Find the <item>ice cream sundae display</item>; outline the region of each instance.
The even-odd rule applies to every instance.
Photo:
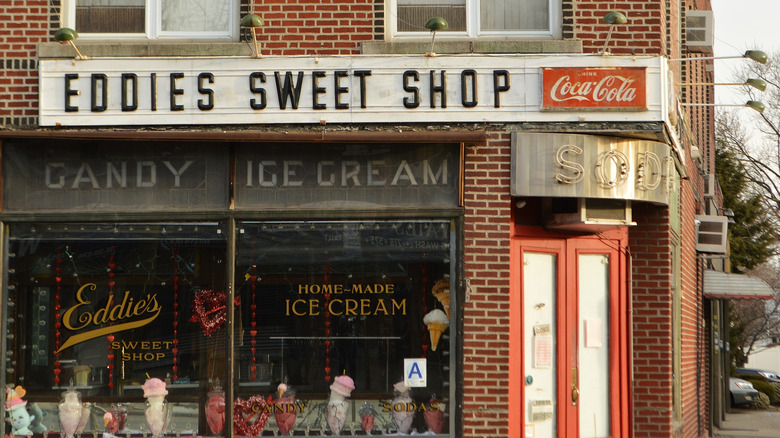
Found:
[[[171,416],[172,411],[170,405],[166,402],[165,397],[168,393],[165,382],[158,378],[149,378],[142,387],[146,399],[147,407],[145,411],[145,416],[148,427],[153,436],[161,436],[167,426]]]
[[[376,410],[366,401],[363,406],[359,412],[361,419],[361,428],[366,434],[370,434],[374,427],[374,423],[376,415]]]
[[[442,305],[447,316],[449,316],[450,300],[450,282],[449,278],[443,278],[436,283],[433,287],[431,292],[434,296]]]
[[[217,378],[213,391],[208,393],[208,398],[204,410],[205,410],[206,418],[209,428],[214,435],[219,435],[223,430],[225,423],[225,394],[221,387],[218,379]]]
[[[297,416],[297,410],[295,402],[296,391],[284,383],[280,383],[272,397],[274,408],[275,419],[281,435],[288,435],[293,429]]]
[[[333,435],[338,435],[343,429],[347,419],[349,410],[349,401],[347,399],[355,388],[353,379],[345,375],[335,376],[334,383],[330,386],[331,391],[327,406],[327,422]]]
[[[122,406],[118,405],[114,405],[103,416],[105,428],[105,431],[110,434],[116,435],[120,431],[124,430],[127,416],[127,410]]]
[[[438,309],[434,309],[425,315],[423,321],[427,326],[429,331],[432,351],[436,351],[441,335],[449,327],[449,319],[445,312]]]
[[[84,405],[81,401],[81,394],[73,389],[69,389],[62,394],[62,399],[59,404],[58,409],[58,413],[59,419],[63,432],[67,438],[72,438],[77,432],[85,411]]]
[[[414,418],[414,410],[410,411],[404,410],[396,410],[394,409],[392,413],[394,423],[397,428],[399,433],[405,434],[409,434],[411,431]],[[403,380],[394,385],[394,397],[392,401],[393,406],[400,404],[404,406],[409,406],[413,401],[410,393],[411,387],[406,385]]]
[[[434,395],[432,395],[429,401],[425,405],[424,417],[428,430],[436,434],[442,433],[444,426],[444,405],[436,399]]]
[[[21,385],[14,388],[6,388],[7,395],[5,407],[12,427],[11,435],[18,436],[26,436],[34,434],[29,427],[35,418],[34,416],[30,416],[26,408],[27,402],[22,399],[27,393]]]

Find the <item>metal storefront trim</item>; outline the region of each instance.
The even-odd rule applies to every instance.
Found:
[[[235,131],[196,129],[186,131],[174,130],[145,131],[107,130],[61,130],[0,131],[0,138],[55,138],[105,140],[176,140],[223,141],[256,142],[395,142],[418,143],[463,143],[470,144],[486,142],[487,134],[484,129],[474,130],[437,130],[415,131],[403,131],[397,126],[394,131],[290,131],[282,129],[270,131]]]

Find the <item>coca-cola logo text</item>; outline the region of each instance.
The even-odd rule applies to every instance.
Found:
[[[645,100],[646,92],[645,88],[644,69],[565,68],[547,68],[543,70],[544,89],[543,104],[544,108],[628,108],[639,109],[646,107]]]
[[[592,101],[596,102],[603,101],[612,102],[633,101],[636,96],[636,88],[630,86],[634,81],[633,79],[621,76],[608,76],[603,78],[599,81],[581,81],[573,82],[569,76],[564,76],[557,81],[551,90],[550,93],[552,99],[559,102],[573,99],[583,101]]]

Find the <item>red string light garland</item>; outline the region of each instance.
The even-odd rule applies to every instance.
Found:
[[[428,276],[428,271],[426,267],[421,268],[422,280],[422,311],[423,315],[426,315],[428,311],[427,304]],[[425,358],[427,357],[427,351],[429,347],[427,338],[428,336],[428,331],[427,327],[423,323],[422,338],[422,342],[421,346],[422,350],[422,357]]]
[[[331,316],[329,310],[329,303],[331,294],[327,292],[323,294],[324,301],[325,315],[325,357],[326,366],[324,367],[325,375],[324,379],[329,382],[331,380],[330,353],[331,339],[330,341],[331,328]],[[330,270],[329,266],[325,266],[324,282],[326,285],[330,285]]]
[[[178,378],[178,326],[179,322],[178,317],[178,296],[179,286],[178,251],[176,245],[174,245],[173,254],[174,261],[173,288],[173,339],[172,358],[173,362],[172,369],[172,381],[176,382]]]
[[[55,261],[55,281],[56,285],[55,296],[55,357],[53,374],[54,372],[54,384],[59,387],[61,370],[58,355],[61,339],[61,312],[61,285],[62,279],[61,274],[62,254],[62,250],[57,250]]]
[[[107,308],[110,308],[113,302],[115,281],[115,255],[114,257],[115,247],[110,245],[108,272],[109,279],[108,283],[109,287],[108,302]],[[107,367],[108,371],[108,388],[112,389],[114,385],[113,380],[114,361],[114,356],[112,348],[112,344],[114,340],[114,335],[112,334],[107,335],[108,345],[108,352],[107,357],[108,363]],[[108,325],[112,325],[111,321]]]
[[[256,337],[257,333],[256,324],[256,290],[258,277],[255,271],[257,267],[253,265],[251,268],[250,280],[251,284],[251,318],[250,327],[251,343],[252,363],[250,367],[251,373],[251,380],[255,381],[257,377],[256,370],[257,372],[256,357]]]

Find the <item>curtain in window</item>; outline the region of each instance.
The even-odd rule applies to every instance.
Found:
[[[425,23],[432,17],[442,17],[446,19],[448,23],[448,27],[447,31],[466,31],[466,0],[398,0],[398,31],[425,32],[429,31],[425,27]]]
[[[145,29],[145,0],[77,0],[76,5],[76,30],[81,33],[143,33]]]
[[[480,0],[480,30],[485,31],[520,31],[547,30],[549,26],[549,0]]]
[[[196,31],[211,32],[225,32],[229,27],[230,0],[161,0],[161,31],[166,32],[192,32]]]

